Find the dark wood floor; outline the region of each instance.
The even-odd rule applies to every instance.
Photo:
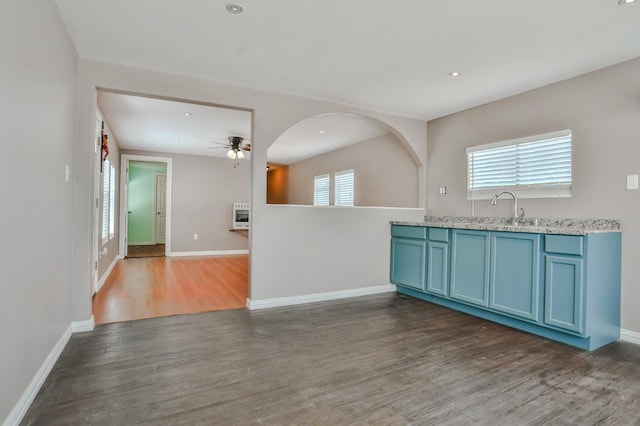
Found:
[[[248,294],[248,255],[232,256],[180,257],[174,258],[160,257],[138,258],[127,258],[118,262],[100,290],[94,297],[92,303],[93,314],[97,324],[116,322],[219,310],[244,308]]]
[[[592,352],[586,352],[424,302],[393,294],[252,312],[241,310],[215,312],[104,325],[89,333],[74,334],[26,416],[23,424],[62,425],[98,424],[203,425],[267,424],[355,425],[366,424],[395,425],[627,425],[640,423],[640,346],[619,342]]]

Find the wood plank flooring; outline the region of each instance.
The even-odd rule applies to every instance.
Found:
[[[590,353],[444,308],[396,294],[390,294],[260,311],[232,310],[104,325],[92,332],[74,334],[22,422],[26,425],[126,425],[133,424],[164,425],[472,425],[626,425],[640,424],[640,346],[619,341]]]
[[[248,255],[238,256],[194,257],[187,258],[175,257],[127,258],[118,262],[100,291],[94,296],[92,304],[94,317],[97,324],[191,313],[219,310],[244,308],[248,293]]]

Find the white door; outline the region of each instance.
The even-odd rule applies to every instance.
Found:
[[[166,236],[166,187],[167,177],[163,174],[157,174],[155,177],[155,210],[156,214],[155,229],[155,238],[156,244],[165,244]]]

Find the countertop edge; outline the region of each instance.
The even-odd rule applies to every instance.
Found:
[[[569,235],[584,235],[594,233],[609,233],[613,232],[620,233],[619,222],[617,228],[596,228],[598,229],[575,227],[549,226],[521,225],[513,225],[482,223],[464,223],[446,222],[424,221],[420,222],[402,221],[390,221],[391,225],[416,226],[442,228],[495,231],[544,234]]]

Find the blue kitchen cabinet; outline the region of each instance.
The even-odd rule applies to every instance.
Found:
[[[398,226],[392,226],[391,253],[391,275],[390,279],[392,283],[418,290],[425,291],[425,276],[426,254],[427,241],[426,240],[426,229],[422,227]]]
[[[490,301],[489,308],[529,320],[538,321],[540,317],[539,300],[540,286],[540,234],[503,232],[491,232],[491,268],[489,286]]]
[[[490,232],[470,230],[454,229],[452,233],[451,284],[450,297],[464,302],[487,307],[489,303],[490,244]]]
[[[595,232],[582,235],[546,234],[393,225],[392,230],[391,263],[391,280],[398,285],[398,292],[584,349],[592,350],[617,340],[620,334],[621,232]]]
[[[428,292],[444,296],[448,296],[449,280],[448,274],[449,266],[449,243],[429,241],[427,247],[427,274],[426,283]]]
[[[545,255],[545,307],[544,322],[549,325],[580,333],[584,332],[583,299],[584,282],[582,276],[583,262],[581,258],[557,255]]]

